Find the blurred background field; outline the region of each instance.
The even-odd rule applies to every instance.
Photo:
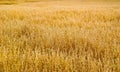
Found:
[[[10,1],[0,1],[1,2],[0,9],[0,72],[120,72],[120,2],[95,2],[67,1],[42,1],[32,2],[16,1],[12,1],[8,0]]]

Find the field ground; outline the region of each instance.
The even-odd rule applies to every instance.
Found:
[[[77,2],[69,1],[71,2],[63,1],[52,1],[48,2],[33,2],[15,4],[11,5],[7,5],[1,4],[0,7],[0,72],[120,72],[120,2]]]

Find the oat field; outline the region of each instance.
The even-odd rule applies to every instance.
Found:
[[[1,4],[0,7],[0,72],[120,72],[120,2],[85,2],[65,1],[43,1],[39,2],[29,2],[13,4]]]

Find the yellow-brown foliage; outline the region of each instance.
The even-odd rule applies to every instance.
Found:
[[[120,72],[120,3],[78,3],[70,2],[68,3],[63,1],[61,2],[55,1],[53,2],[45,2],[31,3],[27,3],[15,5],[1,5],[0,8],[0,72]]]

